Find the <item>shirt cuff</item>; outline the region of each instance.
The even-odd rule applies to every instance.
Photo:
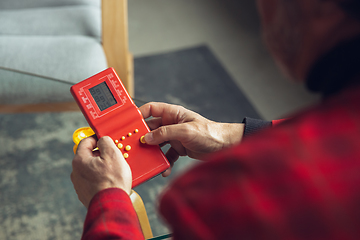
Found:
[[[246,117],[243,121],[244,122],[241,122],[245,124],[244,135],[242,136],[246,137],[253,134],[253,133],[257,132],[262,129],[273,126],[271,121],[268,121]]]

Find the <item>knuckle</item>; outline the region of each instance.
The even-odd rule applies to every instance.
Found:
[[[174,105],[176,106],[177,106],[177,107],[179,111],[183,111],[183,112],[188,110],[183,106],[179,105]]]
[[[152,112],[152,108],[158,106],[158,103],[156,102],[149,102],[144,105],[144,106],[149,112],[150,110],[150,114]]]
[[[163,139],[164,138],[166,138],[167,134],[168,131],[166,126],[161,126],[163,127],[159,127],[157,131],[159,137]]]
[[[190,135],[194,133],[195,131],[196,133],[196,126],[195,128],[194,124],[185,123],[183,126],[182,131],[184,135]]]
[[[73,169],[80,167],[81,167],[81,166],[83,163],[83,158],[78,155],[75,155],[74,159],[73,157],[72,165]]]
[[[101,137],[99,140],[100,144],[101,143],[112,141],[112,139],[108,136],[103,136],[105,137]]]
[[[80,141],[78,145],[78,149],[81,145],[88,143],[86,142],[90,141],[89,137],[87,137],[81,140]]]
[[[196,126],[193,125],[195,124],[189,123],[185,123],[182,128],[181,131],[181,136],[180,141],[183,142],[189,142],[196,138],[196,136],[201,135],[201,134],[198,130]]]

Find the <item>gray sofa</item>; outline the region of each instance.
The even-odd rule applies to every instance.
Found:
[[[73,100],[69,92],[69,87],[55,79],[67,82],[76,83],[108,67],[106,57],[101,42],[101,0],[0,0],[0,104],[32,104],[48,102],[65,102]],[[30,73],[34,75],[25,74],[20,72]]]

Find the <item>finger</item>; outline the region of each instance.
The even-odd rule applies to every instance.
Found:
[[[87,138],[86,138],[80,141],[79,145],[78,146],[76,154],[78,155],[87,156],[92,156],[92,152],[94,148],[95,149],[97,145],[97,141],[96,136],[92,136]]]
[[[163,178],[164,177],[168,177],[171,173],[171,169],[172,171],[171,167],[167,169],[167,170],[162,173]]]
[[[168,104],[166,103],[159,103],[151,102],[140,107],[139,109],[145,119],[151,116],[155,117],[161,117],[164,125],[170,124],[174,124],[179,122],[179,120],[187,110],[181,106]]]
[[[177,160],[178,160],[179,156],[178,152],[175,149],[171,147],[170,148],[166,153],[165,155],[169,162],[171,167],[172,167]]]
[[[162,126],[162,119],[160,118],[153,118],[146,121],[146,122],[148,126],[150,129],[151,130],[157,129],[158,127]]]
[[[175,149],[171,147],[167,152],[165,155],[168,160],[170,164],[170,168],[169,168],[164,172],[162,174],[163,177],[168,177],[171,173],[172,168],[175,162],[178,160],[179,156],[179,155]]]
[[[166,145],[170,143],[171,142],[164,142],[158,145],[161,147],[164,147]]]
[[[172,146],[170,147],[173,148],[179,156],[186,156],[187,154],[186,148],[183,145],[180,141],[171,141],[168,143]]]
[[[115,158],[115,159],[119,157],[119,155],[122,156],[122,155],[120,151],[116,146],[114,142],[110,137],[106,136],[101,138],[100,138],[97,144],[99,149],[100,155],[100,156],[103,160],[110,159],[108,160]]]
[[[170,125],[162,126],[146,134],[145,135],[145,142],[150,145],[158,145],[162,143],[170,141],[175,140],[182,142],[182,143],[190,141],[193,137],[193,133],[195,133],[191,130],[191,126],[187,124],[173,124],[175,125]]]
[[[160,103],[153,102],[149,102],[151,103],[147,103],[143,105],[138,108],[142,115],[144,119],[148,118],[152,116],[153,116],[152,113],[153,109],[152,106],[155,106]]]
[[[74,184],[74,172],[72,171],[70,175],[71,182]]]

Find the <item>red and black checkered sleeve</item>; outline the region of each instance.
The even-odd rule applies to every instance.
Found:
[[[90,203],[84,225],[82,240],[105,240],[110,239],[133,240],[144,239],[136,213],[133,207],[129,195],[122,190],[115,188],[106,189],[96,194]]]

